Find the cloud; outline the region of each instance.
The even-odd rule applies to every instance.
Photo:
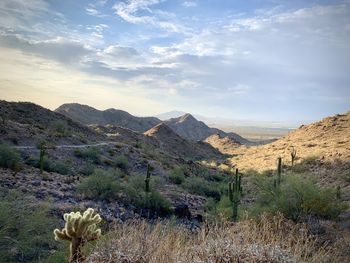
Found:
[[[46,1],[42,0],[2,0],[0,3],[0,29],[12,30],[33,31],[29,25],[35,19],[41,17],[45,15],[50,15],[50,19],[60,20],[64,17],[61,13],[51,10],[49,5]]]
[[[101,19],[99,24],[81,24],[79,30],[58,14],[52,13],[57,22],[47,19],[51,11],[48,3],[36,0],[37,6],[31,6],[25,1],[15,0],[12,7],[10,1],[0,2],[0,12],[7,15],[7,22],[0,27],[0,46],[21,50],[24,54],[54,62],[58,62],[83,75],[100,81],[110,82],[129,90],[130,94],[136,91],[167,103],[179,103],[183,106],[199,105],[204,110],[208,110],[205,105],[215,105],[215,109],[225,112],[234,109],[246,109],[254,107],[262,112],[264,108],[274,105],[282,108],[297,104],[305,111],[305,101],[311,101],[320,108],[328,99],[333,108],[335,101],[344,106],[350,99],[349,88],[350,78],[348,71],[350,64],[350,3],[344,2],[332,5],[315,5],[305,8],[295,8],[288,10],[281,7],[266,11],[262,10],[219,17],[208,16],[205,21],[195,16],[188,20],[179,13],[173,14],[166,8],[169,3],[159,0],[135,0],[119,1],[113,5],[113,10],[123,21],[115,24],[116,19]],[[87,5],[85,10],[92,15],[98,15],[107,2],[103,1]],[[191,7],[195,1],[181,1],[184,6]],[[118,32],[125,27],[127,32]],[[168,98],[163,100],[161,96]]]
[[[142,24],[160,28],[170,32],[184,33],[188,30],[178,23],[168,20],[176,16],[172,13],[156,9],[154,11],[151,7],[155,6],[164,1],[159,0],[128,0],[125,2],[120,2],[116,3],[113,7],[117,15],[127,22],[134,24]]]
[[[185,1],[181,4],[185,7],[196,7],[197,6],[197,2],[195,1]]]
[[[97,1],[93,3],[89,3],[85,8],[86,14],[87,14],[91,16],[102,18],[109,16],[105,14],[98,10],[100,9],[108,2],[106,1],[102,0],[104,1]]]
[[[83,57],[87,55],[91,54],[92,50],[89,49],[83,45],[79,42],[67,40],[63,38],[57,37],[58,38],[42,41],[29,41],[19,37],[15,35],[0,35],[0,45],[6,47],[12,48],[19,49],[27,53],[34,54],[38,55],[45,58],[51,59],[58,62],[66,64],[78,64]]]

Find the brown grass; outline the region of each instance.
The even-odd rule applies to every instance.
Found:
[[[194,262],[198,263],[211,262],[219,263],[236,262],[334,262],[342,262],[338,251],[335,246],[325,245],[320,245],[316,238],[309,236],[305,225],[295,224],[280,216],[271,217],[264,215],[260,221],[247,220],[234,224],[230,223],[204,227],[195,234],[186,229],[169,223],[159,223],[151,225],[143,221],[137,221],[116,225],[114,230],[110,232],[106,238],[98,243],[96,249],[91,253],[88,262],[110,263],[114,262],[131,263],[145,263],[152,262],[157,263]]]

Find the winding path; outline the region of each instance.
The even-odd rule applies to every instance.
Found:
[[[49,147],[47,148],[57,148],[55,149],[64,148],[81,148],[96,147],[101,146],[114,145],[118,144],[119,145],[122,143],[118,142],[99,142],[101,143],[91,144],[73,145],[60,145]],[[17,149],[39,149],[35,146],[12,146],[12,148]]]

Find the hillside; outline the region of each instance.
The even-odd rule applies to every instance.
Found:
[[[220,134],[213,134],[205,139],[204,142],[208,143],[209,144],[213,147],[217,149],[222,153],[226,154],[230,154],[235,151],[236,148],[241,146],[241,144],[227,136],[224,137],[219,135]]]
[[[163,122],[142,133],[114,125],[93,125],[85,126],[72,120],[61,114],[30,103],[17,103],[1,102],[0,187],[0,206],[6,218],[4,231],[0,235],[5,240],[7,236],[14,235],[14,239],[24,242],[31,251],[43,251],[41,258],[61,255],[59,262],[64,262],[65,250],[53,239],[52,230],[63,223],[61,219],[63,213],[78,210],[82,211],[89,207],[94,208],[101,215],[105,227],[111,229],[117,224],[121,226],[136,219],[153,222],[157,219],[177,218],[170,222],[176,231],[189,234],[188,239],[194,232],[208,239],[199,232],[203,222],[213,223],[237,220],[233,214],[233,207],[227,195],[228,185],[232,185],[232,173],[230,161],[240,168],[243,175],[241,179],[244,191],[240,199],[239,213],[244,213],[246,208],[253,208],[261,202],[260,192],[253,183],[258,173],[247,173],[248,168],[263,169],[270,163],[273,169],[276,156],[274,149],[283,151],[286,141],[295,141],[294,145],[298,152],[310,147],[310,154],[321,146],[325,146],[327,157],[320,157],[317,164],[311,167],[311,175],[317,175],[318,183],[322,184],[339,185],[336,176],[350,168],[346,162],[349,158],[349,114],[326,119],[313,125],[303,127],[271,145],[253,146],[242,145],[228,136],[213,134],[206,138],[207,142],[184,139]],[[301,188],[305,202],[297,205],[303,206],[320,199],[320,206],[316,206],[315,217],[320,216],[324,219],[337,218],[341,211],[339,200],[331,191],[332,197],[323,198],[323,190],[309,184],[307,188]],[[311,220],[308,225],[321,231],[316,237],[336,248],[339,235],[325,220],[315,224]],[[22,257],[22,253],[13,242],[4,241],[6,248],[0,247],[0,252],[13,261]],[[98,245],[90,255],[103,262],[114,252],[112,260],[117,260],[116,255],[120,255],[119,246],[109,249],[105,255]],[[56,221],[53,225],[41,227],[42,234],[38,234],[44,244],[33,244],[31,234],[22,237],[19,233],[32,233],[36,224],[51,224],[49,220]],[[350,182],[341,184],[341,201],[349,201]],[[336,226],[341,231],[347,228],[348,217],[342,213]],[[237,229],[222,228],[221,242],[226,244],[227,230],[237,234]],[[43,140],[54,146],[45,148],[44,154],[35,146]],[[294,227],[294,222],[280,218],[275,224],[285,223]],[[196,123],[195,119],[188,115],[179,121]],[[150,174],[150,190],[145,190],[146,174]],[[275,246],[275,229],[271,229],[271,245]],[[24,251],[26,259],[34,259],[40,257]],[[197,240],[184,246],[197,249]],[[236,157],[230,159],[219,152],[228,152]],[[232,243],[242,246],[240,235]],[[153,246],[162,248],[157,236]],[[257,231],[246,228],[248,237]],[[347,257],[347,250],[341,247],[339,251]],[[271,250],[262,243],[264,250],[261,255]],[[327,163],[333,155],[335,166]],[[301,223],[305,216],[315,216],[311,213],[300,216]],[[275,222],[268,219],[267,222],[271,228]],[[293,209],[291,214],[285,213],[288,219],[292,219]],[[225,226],[241,226],[237,224],[221,224]],[[126,240],[130,235],[126,233],[121,240]],[[305,159],[300,155],[297,165]],[[238,250],[234,244],[230,253]],[[127,247],[135,249],[135,242]],[[247,240],[247,245],[254,244],[252,240]],[[23,217],[17,217],[19,208]],[[274,262],[280,262],[278,253]],[[21,231],[12,232],[13,226]],[[281,248],[290,247],[282,242]],[[139,235],[145,237],[145,233],[140,230]],[[296,253],[282,255],[294,257]],[[103,234],[107,237],[107,231],[104,227]],[[254,221],[250,220],[246,221],[250,226]],[[48,247],[51,251],[44,251],[44,247]],[[295,225],[298,234],[301,229]],[[231,261],[237,257],[231,254]],[[134,229],[138,229],[139,222],[135,225]],[[284,187],[289,186],[286,179]],[[288,194],[296,193],[292,189]],[[136,237],[137,241],[145,239]],[[292,238],[300,238],[299,234]],[[27,216],[34,219],[26,220]],[[41,173],[41,160],[43,165]]]
[[[278,157],[282,157],[285,169],[292,169],[293,171],[306,173],[310,177],[315,178],[318,184],[325,186],[340,186],[344,193],[345,200],[350,200],[350,176],[349,172],[350,168],[350,112],[325,118],[318,122],[308,125],[303,125],[294,131],[282,138],[270,144],[250,147],[242,146],[232,151],[235,156],[230,159],[231,163],[240,169],[246,171],[253,169],[259,171],[265,171],[271,169],[275,170],[277,165],[276,161]],[[296,160],[293,168],[291,168],[291,153],[293,146],[296,151]]]
[[[284,159],[287,165],[291,165],[291,159],[290,154],[292,147],[296,148],[298,161],[310,157],[318,157],[325,161],[333,161],[337,160],[350,161],[350,112],[344,114],[326,118],[318,122],[308,125],[304,125],[280,139],[270,144],[261,146],[247,147],[243,146],[235,151],[240,155],[232,159],[233,163],[242,168],[250,168],[258,170],[273,169],[276,165],[276,158],[280,156]]]
[[[163,122],[167,125],[183,138],[196,141],[200,140],[204,140],[208,137],[214,134],[218,134],[223,137],[227,136],[233,140],[240,143],[245,144],[250,142],[237,134],[231,132],[227,133],[223,131],[216,128],[212,128],[208,127],[205,123],[196,119],[190,114],[188,113],[180,117],[170,119]]]
[[[156,126],[152,128],[144,133],[145,135],[156,139],[160,148],[167,152],[169,152],[176,156],[180,156],[191,157],[196,156],[195,160],[196,159],[201,158],[210,158],[219,157],[221,154],[210,145],[204,142],[195,142],[184,139],[177,134],[170,128],[164,123],[161,123]]]
[[[92,130],[85,126],[75,122],[60,113],[54,112],[32,103],[26,102],[14,102],[0,101],[0,115],[1,119],[0,130],[1,135],[0,142],[16,145],[34,145],[41,141],[49,141],[52,143],[59,143],[63,144],[68,143],[73,144],[77,144],[88,141],[93,142],[97,140],[103,140],[104,136],[99,135]]]
[[[86,125],[94,124],[105,125],[110,124],[119,126],[123,127],[139,132],[143,132],[147,130],[161,122],[160,120],[154,117],[137,117],[132,115],[125,111],[114,109],[109,109],[102,111],[96,109],[86,105],[82,105],[77,103],[67,103],[69,104],[64,104],[59,107],[55,111],[60,113],[74,120]]]

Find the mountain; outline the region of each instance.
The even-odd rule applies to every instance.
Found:
[[[203,142],[195,142],[184,139],[176,133],[164,123],[160,123],[154,127],[144,133],[144,135],[154,138],[159,142],[159,147],[165,151],[171,153],[176,156],[183,156],[192,158],[195,157],[196,159],[205,158],[209,158],[218,157],[221,155],[220,152],[215,149],[207,143]]]
[[[184,115],[177,118],[173,118],[163,122],[167,125],[183,138],[196,141],[200,140],[204,140],[208,137],[214,134],[218,134],[222,137],[228,137],[237,142],[242,144],[250,142],[237,134],[232,132],[228,133],[225,132],[216,128],[208,127],[205,123],[194,118],[191,114],[188,113]]]
[[[242,145],[228,136],[223,137],[218,134],[213,134],[205,139],[204,141],[220,151],[221,153],[228,154],[232,154],[237,147],[241,146]]]
[[[175,111],[171,111],[163,113],[162,113],[154,116],[157,118],[163,121],[173,118],[177,118],[185,114],[187,114],[185,113],[187,112],[179,111],[173,110]]]
[[[86,105],[82,105],[77,103],[67,103],[69,104],[64,104],[59,107],[55,111],[64,115],[74,120],[86,125],[94,124],[103,125],[111,124],[123,127],[139,132],[143,132],[147,130],[161,122],[160,120],[154,117],[137,117],[132,115],[125,111],[114,109],[109,109],[102,111],[96,109]]]
[[[82,124],[74,122],[73,120],[59,113],[51,111],[33,103],[25,102],[14,102],[0,101],[0,115],[1,119],[0,132],[1,135],[0,142],[4,142],[9,144],[28,145],[35,145],[44,140],[53,143],[64,143],[73,144],[80,143],[87,140],[89,141],[104,140],[104,136],[100,136],[95,132]]]
[[[237,156],[230,161],[242,169],[255,169],[261,171],[269,169],[275,169],[276,165],[276,158],[282,157],[285,165],[291,166],[291,158],[290,154],[293,146],[297,153],[297,162],[302,162],[306,160],[316,160],[323,170],[333,166],[334,170],[345,169],[342,165],[344,165],[350,169],[350,111],[346,113],[325,118],[322,120],[309,125],[303,125],[288,134],[282,138],[270,144],[253,147],[242,147],[236,150]],[[314,171],[318,171],[319,167],[313,167]]]

